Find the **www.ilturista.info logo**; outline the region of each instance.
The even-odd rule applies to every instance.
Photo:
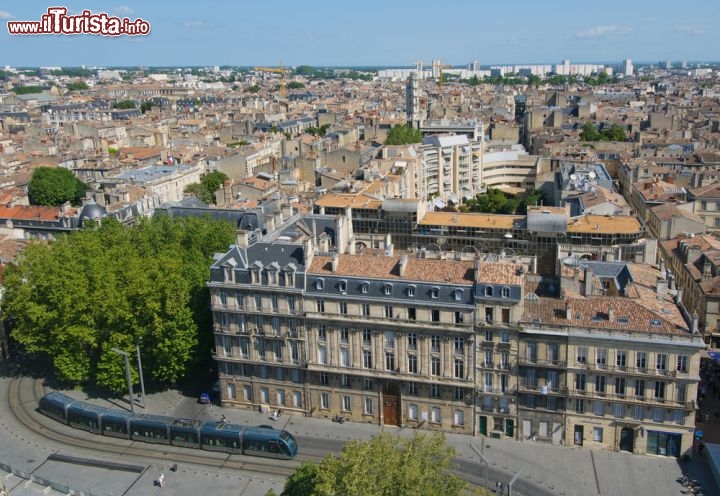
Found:
[[[132,21],[126,17],[121,18],[102,13],[95,14],[88,10],[83,10],[81,14],[75,15],[67,15],[67,7],[51,7],[47,9],[47,13],[42,15],[40,21],[7,21],[9,35],[64,35],[91,34],[107,36],[118,36],[127,35],[131,36],[146,35],[150,32],[150,24],[145,20],[138,18]]]

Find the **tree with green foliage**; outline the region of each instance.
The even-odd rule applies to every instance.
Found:
[[[315,136],[325,136],[330,126],[330,124],[325,124],[319,127],[311,126],[305,129],[305,133]]]
[[[28,187],[28,195],[31,203],[36,205],[57,206],[69,201],[74,205],[79,205],[87,189],[87,185],[78,179],[70,170],[59,167],[39,167],[34,170]]]
[[[398,145],[418,143],[422,142],[422,134],[419,129],[415,129],[405,124],[401,125],[396,125],[389,130],[386,141],[386,145]]]
[[[193,194],[208,205],[216,204],[215,193],[224,183],[228,179],[227,175],[221,172],[215,171],[203,176],[200,183],[194,183],[186,186],[184,192],[188,194]]]
[[[527,206],[535,206],[541,201],[547,203],[546,199],[542,192],[535,190],[525,194],[522,198],[510,197],[497,188],[488,188],[486,193],[477,194],[475,198],[470,199],[461,207],[461,211],[466,212],[473,212],[516,215],[527,214]]]
[[[79,81],[77,82],[72,82],[67,85],[68,90],[71,91],[80,91],[89,89],[89,86],[83,81]]]
[[[144,114],[152,109],[153,105],[154,105],[152,101],[145,101],[147,102],[143,102],[140,107],[142,113]]]
[[[468,483],[450,472],[456,452],[454,448],[447,445],[444,434],[438,433],[427,435],[416,432],[412,438],[405,438],[384,433],[368,441],[355,440],[345,445],[339,455],[328,455],[314,470],[303,464],[288,480],[282,496],[455,496],[465,493]]]
[[[245,89],[245,92],[254,93],[258,93],[260,90],[261,89],[259,85],[255,84],[255,85],[249,87]]]
[[[114,103],[112,108],[119,109],[132,109],[136,108],[136,102],[132,100],[123,100]]]
[[[583,124],[582,130],[579,134],[580,139],[584,141],[589,141],[593,142],[598,141],[618,141],[620,142],[627,141],[627,136],[624,127],[616,124],[610,126],[599,131],[598,131],[593,123],[588,121]]]
[[[292,81],[287,84],[287,89],[300,89],[305,88],[305,85],[303,83],[296,81]]]
[[[12,88],[12,90],[15,94],[20,95],[34,94],[38,94],[43,92],[43,88],[40,86],[35,86],[29,85],[31,86],[17,86]]]
[[[212,339],[208,289],[205,284],[214,252],[226,250],[235,235],[232,223],[215,221],[208,218],[172,218],[166,215],[157,215],[132,227],[126,227],[113,219],[105,219],[99,227],[84,229],[48,243],[33,242],[18,256],[17,263],[8,267],[5,273],[4,311],[12,323],[11,336],[29,352],[48,355],[60,378],[75,384],[95,383],[120,393],[126,388],[123,360],[110,349],[117,348],[134,354],[136,342],[141,341],[145,378],[163,384],[186,377],[200,361],[209,359]],[[133,377],[137,380],[137,370],[132,370]]]

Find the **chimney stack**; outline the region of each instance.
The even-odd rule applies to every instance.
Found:
[[[283,222],[287,221],[292,217],[293,213],[293,209],[291,204],[287,203],[281,205],[281,210]]]
[[[610,305],[608,309],[608,321],[610,322],[614,322],[615,320],[615,311],[614,306]]]
[[[585,269],[584,293],[585,297],[592,296],[593,284],[593,274],[592,269],[588,266],[586,266]]]
[[[693,312],[692,317],[691,333],[694,335],[698,334],[699,330],[699,317],[697,312]]]
[[[408,257],[407,255],[403,255],[400,259],[399,264],[399,273],[400,277],[404,277],[406,268],[408,261]]]
[[[337,272],[338,267],[339,263],[339,256],[335,253],[334,255],[333,253],[331,260],[332,272]]]
[[[683,289],[682,288],[678,288],[680,289],[677,289],[676,302],[677,305],[680,305],[682,302],[683,293]]]
[[[237,230],[236,233],[236,246],[241,247],[247,247],[249,244],[249,234],[247,231],[243,230]]]
[[[657,299],[660,300],[664,299],[667,294],[668,284],[667,280],[659,278],[658,279],[656,283],[656,287]]]
[[[572,307],[570,303],[571,302],[566,302],[565,308],[566,318],[568,321],[572,320]]]

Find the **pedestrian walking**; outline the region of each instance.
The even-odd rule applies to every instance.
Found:
[[[164,477],[165,477],[163,473],[162,472],[158,478],[158,484],[161,488],[164,487]]]

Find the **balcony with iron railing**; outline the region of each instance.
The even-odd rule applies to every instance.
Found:
[[[402,318],[398,315],[393,318],[369,316],[363,316],[339,314],[334,314],[314,312],[306,312],[307,319],[322,322],[351,322],[354,327],[388,327],[406,330],[417,330],[418,328],[445,329],[457,331],[473,332],[473,328],[472,323],[441,322],[422,320],[409,320]],[[472,321],[469,317],[465,320]]]
[[[584,363],[575,361],[577,362],[568,365],[568,369],[582,370],[608,373],[642,377],[660,377],[673,379],[679,374],[686,374],[688,372],[665,369],[650,368],[648,367],[643,368],[622,366],[588,362]]]
[[[535,357],[520,356],[518,358],[518,362],[520,366],[542,367],[545,368],[560,368],[564,369],[567,365],[567,362],[563,360],[551,360],[539,359]]]
[[[566,396],[570,397],[590,399],[600,399],[611,402],[619,402],[635,404],[642,404],[650,406],[662,406],[685,409],[695,409],[695,401],[679,401],[666,398],[658,398],[648,395],[644,395],[640,396],[632,394],[623,394],[604,392],[593,391],[571,388],[564,388],[563,392]]]
[[[557,396],[566,396],[567,387],[561,384],[559,385],[551,385],[535,383],[529,383],[524,380],[518,380],[518,392],[533,393]]]

